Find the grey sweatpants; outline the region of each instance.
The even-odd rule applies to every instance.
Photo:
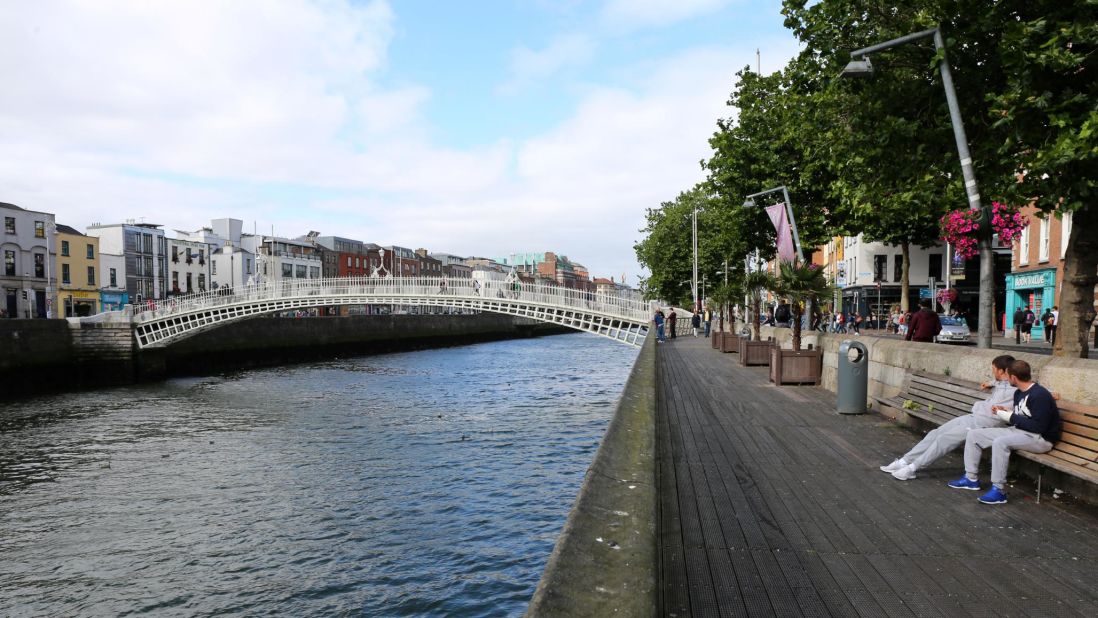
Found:
[[[995,428],[974,429],[969,432],[965,445],[964,459],[966,475],[971,479],[976,480],[983,448],[992,448],[992,467],[991,480],[992,484],[1002,489],[1005,483],[1010,453],[1013,449],[1037,453],[1046,453],[1054,446],[1039,435],[1011,427]]]
[[[953,419],[930,432],[902,458],[907,462],[914,465],[915,469],[922,469],[950,451],[964,444],[970,430],[982,428],[1005,427],[1004,423],[996,417],[972,414],[968,414]]]

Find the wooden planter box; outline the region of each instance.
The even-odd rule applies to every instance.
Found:
[[[717,330],[714,327],[711,331],[711,345],[713,349],[719,349],[720,345],[720,341],[721,333]]]
[[[734,333],[728,332],[724,332],[721,339],[720,348],[721,352],[728,353],[734,353],[738,352],[740,343],[740,337]]]
[[[820,385],[822,372],[822,351],[810,349],[797,351],[781,349],[775,345],[770,352],[771,357],[770,366],[770,381],[776,384],[805,384]]]
[[[739,356],[740,364],[744,366],[765,366],[770,364],[771,359],[770,350],[773,345],[770,340],[756,342],[751,340],[750,337],[740,337]]]

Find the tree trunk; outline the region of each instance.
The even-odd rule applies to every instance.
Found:
[[[910,279],[909,275],[910,265],[910,244],[906,241],[901,243],[902,266],[901,273],[901,300],[900,298],[901,313],[904,314],[911,310],[910,303],[909,283]]]
[[[1066,357],[1087,358],[1089,351],[1088,334],[1095,318],[1094,299],[1094,290],[1098,277],[1098,207],[1088,207],[1074,212],[1068,247],[1065,251],[1059,323],[1053,355]]]
[[[798,352],[801,348],[801,322],[804,311],[801,307],[799,301],[790,301],[791,314],[793,314],[792,337],[792,349]]]
[[[760,327],[760,311],[761,299],[757,295],[752,298],[752,311],[753,341],[758,342],[761,340]]]

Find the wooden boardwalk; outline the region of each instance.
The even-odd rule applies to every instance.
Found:
[[[835,414],[834,395],[820,388],[769,385],[765,368],[740,368],[735,354],[719,354],[705,339],[681,338],[659,346],[657,358],[659,393],[657,441],[659,487],[660,607],[664,616],[1098,616],[1098,520],[1093,509],[1061,504],[1047,495],[1035,505],[1030,484],[1007,489],[1011,502],[1000,506],[979,505],[976,492],[949,489],[945,484],[963,472],[959,450],[920,473],[917,480],[899,482],[876,469],[908,449],[920,437],[874,414],[852,417]]]

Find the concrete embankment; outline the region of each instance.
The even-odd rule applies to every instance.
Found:
[[[657,556],[656,529],[657,521],[655,420],[656,412],[656,341],[649,335],[636,361],[615,412],[529,606],[528,616],[653,616],[657,610]]]
[[[266,366],[344,355],[356,355],[451,346],[493,340],[572,332],[562,327],[499,314],[485,313],[470,315],[391,315],[297,318],[258,317],[201,333],[160,350],[137,350],[130,326],[123,324],[95,324],[73,325],[64,320],[0,320],[0,392],[6,397],[89,388],[159,379],[172,375],[210,373],[247,367]]]

